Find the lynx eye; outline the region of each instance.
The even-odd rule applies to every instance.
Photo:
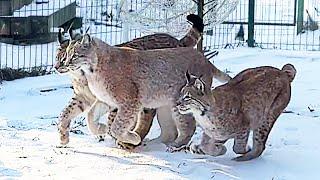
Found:
[[[204,93],[201,91],[200,90],[197,94],[200,96],[204,96]]]
[[[190,100],[191,98],[190,93],[186,93],[183,98],[185,100]]]
[[[79,57],[78,53],[74,53],[72,56],[72,59],[77,59]]]

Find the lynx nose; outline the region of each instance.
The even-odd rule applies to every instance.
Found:
[[[182,104],[182,103],[181,99],[180,99],[176,101],[176,106],[178,106]]]
[[[52,69],[53,69],[57,70],[60,66],[60,62],[58,60],[55,65],[54,65]]]

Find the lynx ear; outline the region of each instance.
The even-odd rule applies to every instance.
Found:
[[[191,77],[188,71],[188,69],[185,74],[187,82],[187,84],[189,84],[191,79]]]
[[[66,42],[68,39],[65,38],[62,33],[62,29],[60,28],[59,27],[58,37],[58,41],[60,45]]]
[[[92,39],[90,35],[88,34],[84,34],[83,38],[82,36],[81,44],[85,44],[89,45],[91,43]]]
[[[203,81],[199,78],[197,78],[194,83],[194,86],[203,93],[205,92],[205,85]]]

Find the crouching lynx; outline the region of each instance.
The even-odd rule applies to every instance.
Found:
[[[192,114],[204,131],[200,145],[192,145],[189,149],[193,152],[207,154],[215,156],[226,154],[226,147],[222,144],[231,138],[235,138],[233,149],[236,154],[244,154],[234,159],[238,161],[243,161],[255,158],[261,155],[265,148],[265,144],[269,134],[275,122],[284,109],[289,103],[291,95],[291,83],[295,76],[296,72],[294,66],[290,64],[285,64],[281,70],[276,68],[267,66],[254,68],[245,70],[237,75],[226,84],[218,87],[209,92],[205,92],[206,84],[199,78],[186,74],[187,80],[187,84],[181,89],[181,97],[177,104],[180,114]],[[247,143],[250,130],[253,130],[253,149],[248,148]]]
[[[72,119],[93,105],[94,105],[91,111],[89,110],[87,120],[89,129],[94,135],[105,134],[107,128],[104,124],[96,123],[98,121],[99,117],[106,113],[108,106],[101,102],[93,103],[96,101],[96,97],[92,94],[88,86],[87,79],[83,76],[78,76],[77,74],[71,73],[72,77],[73,77],[72,82],[74,89],[74,96],[60,115],[59,126],[61,144],[67,144],[69,141],[69,127]],[[157,49],[175,47],[192,47],[196,45],[201,36],[204,27],[202,19],[198,16],[193,14],[187,15],[187,20],[191,22],[193,26],[183,38],[179,40],[167,34],[155,34],[142,37],[116,46],[123,47],[129,47],[137,49]],[[70,29],[69,33],[72,40],[62,38],[63,37],[60,31],[59,34],[59,43],[60,47],[58,49],[56,59],[56,68],[59,69],[60,65],[65,63],[66,57],[66,50],[69,45],[69,48],[76,42],[81,40],[82,35],[76,34]],[[145,109],[140,113],[139,118],[143,119],[136,125],[136,130],[143,140],[149,130],[153,119],[155,115],[155,110],[143,108]],[[173,138],[170,136],[176,136],[177,132],[176,131],[170,131],[172,135],[170,135],[168,130],[161,134],[160,138],[165,142]],[[108,124],[111,124],[116,114],[116,110],[110,112]],[[164,123],[159,124],[166,127],[170,127],[172,125]],[[158,116],[164,116],[159,113],[162,111],[158,111]]]

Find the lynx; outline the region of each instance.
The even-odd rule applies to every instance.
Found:
[[[110,110],[117,109],[117,114],[114,121],[111,126],[111,134],[120,142],[136,145],[141,142],[141,138],[134,129],[135,123],[139,114],[144,108],[157,109],[157,113],[166,115],[166,117],[159,116],[159,122],[161,127],[162,133],[171,135],[178,131],[178,137],[170,137],[172,141],[165,143],[170,147],[179,147],[186,144],[190,139],[194,132],[195,128],[195,122],[191,116],[179,114],[175,106],[180,90],[184,84],[184,73],[188,68],[193,73],[197,75],[203,74],[206,83],[211,85],[213,77],[223,82],[228,81],[230,77],[216,68],[206,59],[202,53],[197,51],[191,47],[184,47],[141,51],[129,48],[113,47],[98,39],[90,37],[87,33],[83,37],[81,42],[77,41],[74,45],[67,48],[67,60],[56,69],[63,72],[68,70],[85,76],[87,80],[90,91],[94,94],[96,98],[110,106]],[[174,120],[174,123],[170,122]]]
[[[150,35],[135,39],[129,42],[115,46],[124,47],[129,47],[137,49],[144,49],[142,50],[150,49],[186,46],[192,47],[196,45],[200,37],[204,27],[202,19],[198,16],[192,14],[187,16],[187,20],[191,22],[193,26],[183,39],[178,40],[167,34],[158,34]],[[75,95],[61,114],[60,117],[59,129],[61,137],[61,144],[67,144],[69,141],[69,128],[71,119],[75,117],[93,105],[96,100],[95,96],[89,90],[85,77],[74,74],[72,82],[74,89],[74,93]],[[93,110],[88,112],[88,126],[91,132],[96,135],[105,134],[106,131],[109,135],[111,130],[105,130],[109,127],[97,122],[101,115],[105,114],[108,108],[104,103],[98,102]],[[64,63],[66,55],[66,48],[78,41],[83,37],[79,34],[75,34],[71,29],[68,30],[72,41],[63,38],[60,30],[59,35],[59,42],[60,46],[57,53],[57,62],[56,66],[59,67],[59,65]],[[155,115],[155,110],[149,109],[144,109],[138,118],[142,118],[136,129],[141,137],[143,139],[150,129],[153,118]],[[110,112],[108,124],[111,124],[116,114],[116,110]],[[166,134],[162,133],[160,137],[163,141],[167,141]]]
[[[244,161],[253,159],[259,157],[265,149],[265,144],[269,134],[275,122],[289,102],[291,95],[291,85],[296,73],[294,66],[290,64],[285,64],[281,70],[273,67],[266,66],[248,69],[241,72],[232,79],[226,84],[218,87],[209,92],[205,91],[206,87],[206,83],[200,78],[186,74],[187,80],[187,84],[181,89],[181,97],[177,104],[177,108],[181,114],[192,114],[197,122],[203,129],[203,135],[200,145],[191,145],[190,150],[195,153],[217,156],[225,154],[227,150],[224,144],[229,138],[234,138],[233,152],[243,155],[233,159],[237,161]],[[253,130],[253,149],[248,148],[247,143],[250,130]]]

